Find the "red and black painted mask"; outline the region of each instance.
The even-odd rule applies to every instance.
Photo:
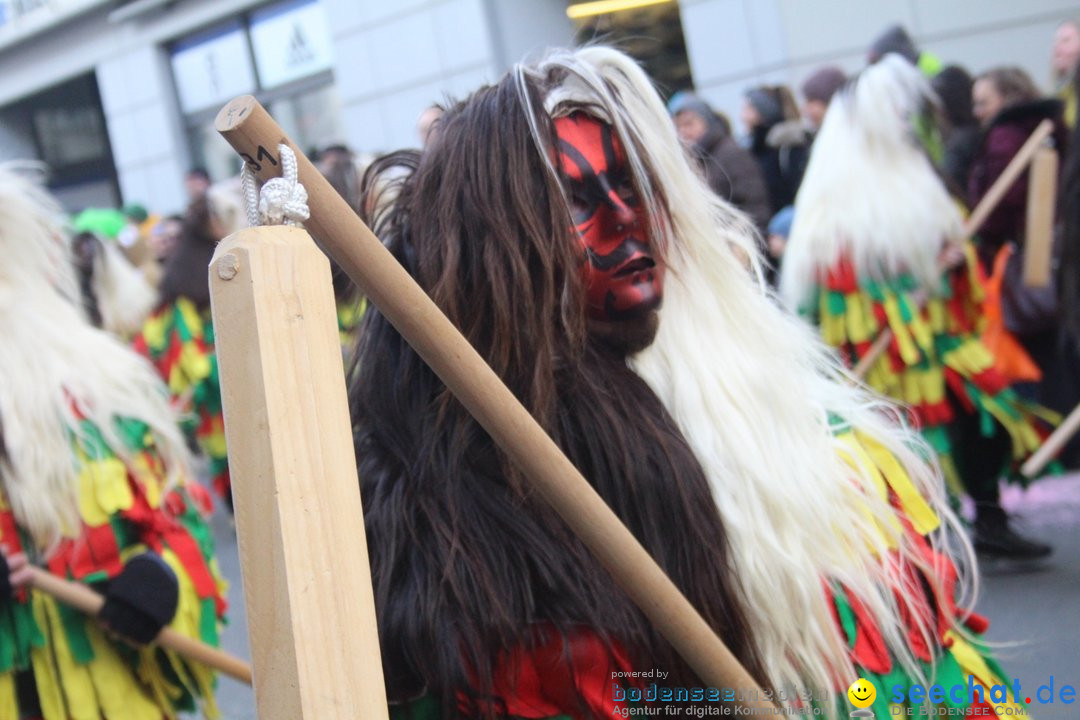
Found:
[[[586,258],[584,269],[586,275],[588,316],[596,320],[617,321],[640,317],[659,307],[661,302],[664,267],[650,246],[650,223],[634,187],[623,146],[610,125],[582,112],[555,119],[559,160],[577,231],[584,247]]]

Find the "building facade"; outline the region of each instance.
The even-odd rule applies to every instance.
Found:
[[[0,0],[0,159],[36,158],[50,165],[52,187],[69,208],[137,202],[161,213],[179,210],[185,203],[182,178],[191,166],[206,166],[216,181],[235,173],[239,164],[211,127],[216,110],[237,94],[254,93],[301,147],[311,150],[338,142],[367,153],[417,145],[416,118],[430,104],[462,95],[503,73],[513,62],[544,47],[606,38],[620,43],[643,61],[667,93],[690,86],[735,118],[743,91],[760,82],[798,83],[817,66],[831,62],[853,72],[863,65],[868,42],[891,22],[902,22],[922,48],[977,72],[998,64],[1020,64],[1042,83],[1048,79],[1051,38],[1057,25],[1077,11],[1076,3],[1063,0],[935,0],[674,0],[571,20],[565,0]]]

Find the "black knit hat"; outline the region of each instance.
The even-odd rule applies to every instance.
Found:
[[[775,93],[764,87],[758,87],[748,90],[745,94],[745,98],[761,117],[763,127],[769,127],[784,120],[784,113],[783,108]]]
[[[895,53],[901,55],[913,64],[917,64],[919,57],[919,53],[912,39],[903,26],[898,23],[889,27],[872,42],[869,51],[869,59],[871,63],[876,62],[889,53]]]
[[[825,66],[814,71],[804,82],[801,88],[804,98],[808,101],[817,101],[828,104],[832,97],[847,81],[847,76],[840,68],[833,66]]]

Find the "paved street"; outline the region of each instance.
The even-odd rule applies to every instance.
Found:
[[[1008,510],[1016,515],[1017,526],[1030,535],[1055,545],[1054,556],[1039,566],[985,565],[977,610],[991,619],[990,640],[1001,645],[996,652],[1007,672],[1020,681],[1025,694],[1032,694],[1053,676],[1057,694],[1064,683],[1080,689],[1080,474],[1040,481],[1028,490],[1007,489],[1003,499]],[[249,658],[246,621],[235,536],[227,518],[220,514],[213,518],[221,567],[229,581],[230,623],[223,637],[228,651]],[[221,679],[219,701],[226,720],[254,720],[255,714],[252,690],[230,679]],[[1080,719],[1080,708],[1072,715],[1064,715],[1064,707],[1057,703],[1054,717]]]
[[[246,610],[244,604],[239,560],[235,534],[231,521],[219,504],[219,509],[213,520],[213,528],[216,536],[218,558],[222,572],[228,580],[229,623],[223,634],[223,646],[229,652],[245,659],[250,659],[247,634]],[[254,696],[251,688],[229,678],[222,677],[219,684],[218,700],[225,720],[252,720],[256,718]]]
[[[1055,552],[1043,565],[1025,568],[985,565],[983,587],[977,609],[991,620],[988,639],[1004,645],[996,651],[1006,671],[1021,682],[1021,689],[1033,698],[1038,688],[1054,678],[1054,692],[1059,694],[1062,684],[1072,685],[1080,693],[1080,474],[1066,477],[1041,480],[1026,491],[1015,488],[1007,489],[1003,498],[1006,509],[1018,517],[1017,527],[1033,537],[1054,545]],[[1056,702],[1054,718],[1080,719],[1080,702],[1071,714],[1065,714],[1067,707]]]

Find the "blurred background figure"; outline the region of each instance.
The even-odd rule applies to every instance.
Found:
[[[149,236],[154,226],[160,221],[160,217],[149,213],[143,205],[136,203],[129,203],[121,209],[126,222],[124,227],[116,237],[127,259],[138,268],[152,255],[149,246]]]
[[[1067,154],[1063,161],[1062,183],[1059,194],[1059,210],[1062,222],[1061,260],[1058,273],[1062,327],[1064,336],[1073,355],[1080,354],[1080,126],[1073,126]],[[1080,73],[1073,77],[1073,93],[1080,91]],[[1080,386],[1080,378],[1074,376],[1074,381]]]
[[[933,54],[919,50],[905,28],[899,24],[894,24],[885,29],[871,44],[867,56],[868,64],[874,64],[881,60],[886,54],[893,53],[898,54],[917,67],[928,77],[934,77],[942,68],[942,62]]]
[[[795,211],[793,206],[787,206],[776,213],[768,223],[766,245],[770,260],[778,272],[795,217]]]
[[[442,107],[433,104],[422,111],[417,121],[417,130],[421,143],[421,147],[426,147],[434,140],[437,129],[437,122],[442,116],[444,112]]]
[[[1064,21],[1058,28],[1055,34],[1051,62],[1053,93],[1064,101],[1064,120],[1070,128],[1075,126],[1077,111],[1077,91],[1073,81],[1080,58],[1080,18]]]
[[[1069,410],[1060,406],[1060,378],[1065,371],[1058,345],[1058,311],[1056,289],[1027,287],[1022,280],[1022,250],[1025,238],[1028,195],[1028,179],[1025,173],[1012,185],[978,232],[977,248],[979,260],[986,274],[1000,276],[1001,313],[1004,327],[1015,336],[1043,373],[1043,381],[1017,384],[1017,392],[1057,409]],[[984,131],[972,162],[968,186],[968,207],[975,207],[1038,125],[1047,118],[1054,122],[1053,144],[1060,152],[1065,149],[1066,131],[1062,117],[1063,101],[1053,98],[1043,98],[1029,75],[1018,67],[999,67],[977,76],[973,88],[973,110]],[[996,261],[1002,252],[1008,256]]]
[[[975,207],[1033,131],[1046,118],[1056,123],[1052,141],[1058,149],[1064,149],[1066,133],[1062,120],[1062,104],[1061,100],[1044,98],[1028,73],[1017,67],[999,67],[979,75],[973,85],[973,114],[982,127],[982,135],[971,164],[967,196],[969,207]],[[986,221],[979,233],[979,253],[985,269],[989,269],[995,256],[1002,245],[1010,241],[1022,244],[1027,200],[1027,180],[1025,174],[1014,184]]]
[[[0,333],[4,339],[0,358],[0,608],[0,644],[6,649],[0,676],[3,718],[173,718],[202,704],[206,717],[216,717],[213,671],[168,651],[145,647],[166,624],[187,636],[217,645],[225,608],[224,589],[213,553],[190,458],[159,379],[141,358],[87,321],[78,308],[66,223],[57,200],[9,165],[0,163]],[[98,620],[73,612],[39,590],[13,588],[8,574],[29,561],[106,595]],[[76,246],[92,259],[94,246],[117,247],[88,230]]]
[[[951,185],[951,191],[962,198],[966,193],[970,167],[980,141],[981,129],[972,109],[972,93],[973,79],[965,69],[956,65],[948,65],[931,80],[931,85],[941,102],[941,107],[947,123],[943,133],[944,146],[942,168]]]
[[[190,201],[181,223],[170,225],[169,232],[180,231],[162,243],[169,246],[155,308],[133,343],[137,351],[148,358],[168,385],[173,403],[185,416],[184,431],[206,460],[213,487],[231,510],[231,493],[214,335],[211,315],[208,269],[217,244],[229,231],[216,209],[217,199],[212,200],[209,174],[200,167],[187,172],[184,180]]]
[[[87,208],[72,219],[72,249],[83,305],[87,319],[95,326],[127,340],[136,334],[154,306],[155,296],[152,279],[133,264],[123,251],[120,240],[126,233],[139,233],[124,212],[109,208]]]
[[[708,183],[715,193],[748,214],[760,231],[764,231],[771,213],[767,192],[761,170],[752,155],[735,141],[731,134],[731,127],[726,118],[718,114],[701,98],[689,92],[679,92],[670,99],[668,107],[674,119],[679,137],[689,149],[702,170]]]
[[[786,86],[762,85],[745,92],[741,115],[741,119],[748,132],[749,149],[763,172],[771,209],[778,209],[792,204],[805,170],[809,152],[810,135],[802,123],[797,105],[791,92]]]
[[[184,185],[189,200],[185,212],[185,223],[187,232],[203,243],[212,245],[227,235],[227,230],[222,220],[214,211],[210,197],[211,179],[205,168],[197,167],[190,170],[185,176]]]
[[[361,180],[367,163],[362,163],[346,145],[334,144],[328,146],[319,153],[315,165],[334,188],[357,214],[361,214],[362,205],[361,192]],[[329,258],[335,297],[339,332],[343,348],[350,349],[354,344],[356,332],[366,308],[366,303],[355,284],[333,258]]]
[[[355,211],[359,211],[359,198],[360,176],[352,151],[346,146],[342,144],[334,144],[326,147],[318,153],[315,165],[320,172]]]
[[[159,272],[177,246],[184,231],[184,219],[179,215],[171,215],[162,219],[152,230],[150,236],[150,245],[152,254],[159,267]]]
[[[802,114],[807,129],[811,135],[815,135],[820,127],[826,111],[833,95],[847,82],[847,76],[841,69],[835,66],[825,66],[816,70],[803,82],[801,89],[804,99]]]

